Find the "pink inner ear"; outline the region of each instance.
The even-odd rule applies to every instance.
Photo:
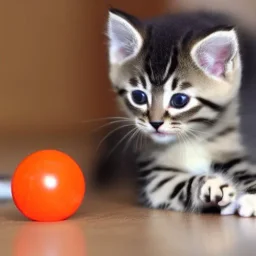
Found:
[[[125,48],[123,47],[122,47],[118,49],[118,53],[119,55],[122,59],[128,56],[125,55],[127,55],[126,52]]]
[[[197,57],[198,63],[202,69],[208,72],[213,75],[218,77],[223,75],[225,71],[225,66],[232,56],[232,52],[233,48],[231,43],[226,42],[222,44],[216,42],[216,44],[213,42],[207,42],[202,45],[199,48],[196,53]]]
[[[222,76],[224,74],[225,68],[223,64],[221,63],[215,63],[209,71],[210,73],[216,76]]]
[[[123,46],[119,48],[117,52],[117,53],[121,59],[124,59],[130,56],[134,53],[133,49],[128,47]]]

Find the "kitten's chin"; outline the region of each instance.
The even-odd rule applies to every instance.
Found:
[[[156,133],[152,133],[154,134],[150,134],[151,139],[155,142],[161,144],[166,144],[174,142],[178,139],[177,138],[174,134],[166,134]]]

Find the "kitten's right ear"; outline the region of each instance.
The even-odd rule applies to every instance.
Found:
[[[143,44],[143,40],[142,36],[139,31],[138,28],[139,21],[135,18],[129,15],[115,9],[110,9],[109,14],[107,28],[107,35],[109,39],[109,60],[111,64],[122,64],[127,61],[137,56],[141,49]]]

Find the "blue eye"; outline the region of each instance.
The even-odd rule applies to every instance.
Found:
[[[146,93],[140,90],[134,90],[132,93],[132,98],[135,103],[139,105],[142,105],[147,103],[147,97]]]
[[[173,95],[170,102],[170,106],[178,109],[185,107],[188,103],[190,99],[188,95],[180,93],[177,93]]]

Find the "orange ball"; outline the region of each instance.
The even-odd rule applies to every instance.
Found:
[[[56,150],[42,150],[34,153],[25,158],[18,166],[15,171],[12,179],[11,186],[13,199],[16,206],[27,218],[37,221],[58,221],[66,219],[75,213],[83,201],[86,186],[83,174],[79,166],[71,157],[64,153]]]

